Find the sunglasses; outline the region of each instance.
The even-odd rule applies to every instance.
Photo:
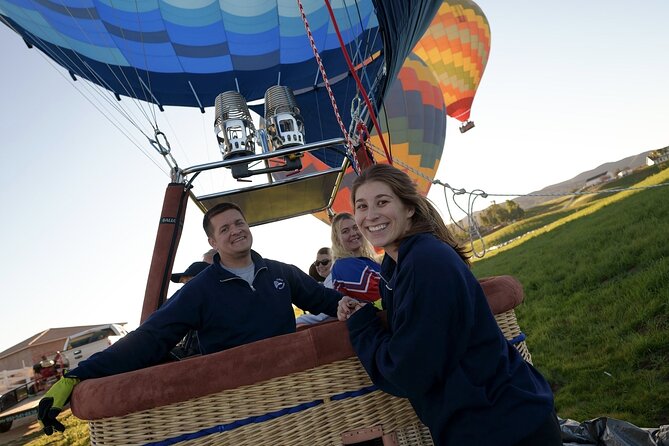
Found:
[[[314,263],[315,266],[322,265],[320,266],[325,266],[329,264],[330,263],[330,259],[326,259],[322,260],[316,260]]]

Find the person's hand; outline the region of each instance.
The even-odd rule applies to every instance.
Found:
[[[348,296],[343,296],[340,300],[338,305],[337,316],[340,321],[345,321],[356,311],[361,308],[364,304]]]
[[[63,424],[59,422],[56,418],[61,411],[63,407],[69,400],[74,387],[80,380],[76,378],[69,378],[63,377],[51,387],[40,401],[38,407],[38,419],[46,435],[51,435],[56,430],[62,432],[66,429]]]

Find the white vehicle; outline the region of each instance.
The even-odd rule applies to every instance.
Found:
[[[61,353],[70,369],[77,367],[80,362],[86,359],[95,353],[105,349],[127,334],[124,323],[117,324],[113,323],[94,327],[72,335],[67,338]]]

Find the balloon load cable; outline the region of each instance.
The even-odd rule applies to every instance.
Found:
[[[359,173],[359,167],[357,157],[349,134],[345,127],[342,119],[328,78],[319,53],[314,40],[301,0],[297,0],[298,5],[304,26],[321,75],[332,105],[335,116],[346,142],[347,151],[351,156],[353,161],[352,166],[355,171]]]
[[[313,37],[301,0],[297,0],[298,5],[308,38],[326,88],[338,123],[346,141],[347,150],[352,159],[353,168],[356,172],[360,171],[358,160],[349,134],[345,127],[342,119],[324,67]],[[326,2],[332,19],[334,22],[334,27],[339,39],[340,45],[350,71],[353,75],[359,90],[360,90],[369,108],[370,115],[376,124],[376,120],[369,99],[353,67],[349,57],[345,50],[343,41],[341,36],[332,11],[328,2]],[[392,162],[392,158],[389,155],[382,138],[383,146],[389,161]]]
[[[393,161],[392,156],[387,147],[384,139],[382,135],[383,133],[379,125],[370,100],[359,78],[348,54],[344,43],[333,11],[329,0],[325,0],[325,4],[332,20],[333,26],[340,44],[340,47],[349,69],[368,108],[371,119],[379,137],[388,162],[392,165]],[[301,2],[300,4],[300,9],[302,10]],[[304,19],[306,24],[306,16]]]

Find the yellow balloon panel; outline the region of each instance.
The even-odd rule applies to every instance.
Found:
[[[470,0],[445,0],[431,24],[414,49],[415,54],[422,58],[434,72],[439,82],[447,108],[448,115],[463,122],[469,120],[472,103],[487,63],[490,49],[490,28],[486,17],[480,7]]]

